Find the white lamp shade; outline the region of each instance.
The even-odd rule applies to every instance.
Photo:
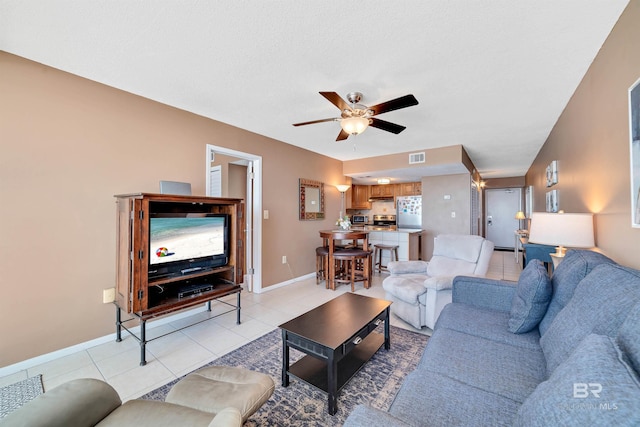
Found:
[[[594,240],[593,223],[593,215],[589,213],[542,213],[536,212],[531,214],[531,223],[529,237],[529,242],[539,244],[580,248],[590,248],[595,246]]]
[[[363,117],[351,117],[347,118],[343,118],[340,123],[343,130],[351,135],[359,134],[365,131],[369,124],[369,120]]]
[[[344,184],[340,185],[336,185],[336,189],[337,188],[339,192],[343,193],[347,191],[350,187],[350,185],[347,185]]]

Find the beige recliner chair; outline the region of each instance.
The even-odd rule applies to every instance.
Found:
[[[386,292],[386,298],[393,302],[392,312],[406,322],[419,329],[425,326],[433,329],[437,319],[444,306],[452,301],[452,282],[454,277],[459,275],[474,276],[482,276],[486,275],[494,248],[494,244],[480,236],[466,235],[443,234],[436,237],[434,247],[433,255],[430,261],[398,261],[390,262],[387,268],[391,275],[383,281],[383,287]]]

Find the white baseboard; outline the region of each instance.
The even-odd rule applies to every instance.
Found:
[[[116,340],[116,333],[114,333],[45,354],[10,365],[0,368],[0,377],[11,375],[60,358],[81,351],[112,341]],[[159,326],[185,318],[206,310],[206,303],[199,307],[195,308],[147,322],[149,328]],[[293,284],[301,280],[315,277],[315,273],[311,273],[304,276],[269,286],[261,289],[259,293],[262,293]],[[139,326],[128,328],[137,335],[141,331]],[[125,335],[129,334],[125,331],[121,332]]]

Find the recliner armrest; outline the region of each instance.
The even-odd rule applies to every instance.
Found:
[[[463,276],[458,276],[453,279],[452,300],[455,303],[462,303],[483,308],[491,309],[504,312],[510,312],[512,301],[516,288],[516,283],[479,277]]]
[[[15,426],[46,427],[87,426],[94,426],[122,404],[118,394],[110,385],[102,380],[84,378],[70,381],[48,391],[9,414],[1,421],[2,427]]]
[[[387,266],[387,270],[393,275],[410,274],[427,274],[428,262],[424,261],[390,261]]]
[[[452,288],[454,276],[438,276],[432,277],[427,278],[424,282],[424,286],[428,289],[432,289],[438,291]]]

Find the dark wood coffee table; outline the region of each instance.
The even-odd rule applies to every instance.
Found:
[[[333,416],[337,410],[337,393],[372,356],[384,344],[386,350],[390,349],[389,320],[389,308],[392,302],[351,293],[346,293],[306,313],[280,325],[283,341],[282,386],[287,387],[291,376],[304,381],[328,393],[328,413]],[[308,354],[289,367],[289,348],[293,348]],[[384,336],[373,331],[384,320]]]

